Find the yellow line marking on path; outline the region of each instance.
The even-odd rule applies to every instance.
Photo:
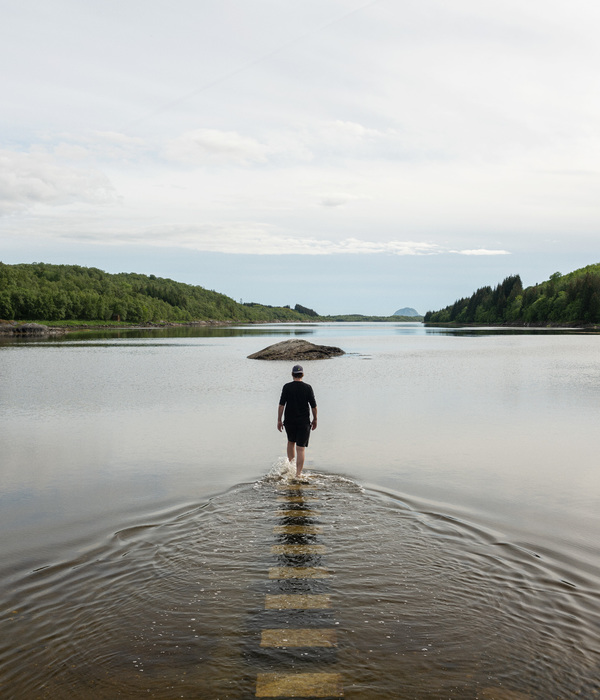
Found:
[[[265,609],[275,609],[279,610],[288,609],[323,609],[330,608],[330,596],[321,594],[295,594],[283,595],[285,594],[275,595],[267,594],[265,600]]]
[[[324,528],[317,526],[293,525],[284,525],[282,526],[276,526],[272,529],[274,534],[321,534]]]
[[[344,696],[341,679],[341,674],[333,673],[304,673],[294,674],[272,673],[260,673],[257,678],[256,697],[339,697]]]
[[[281,503],[301,503],[318,501],[319,499],[313,496],[289,496],[285,497],[278,497],[276,500]]]
[[[275,512],[275,516],[280,517],[310,517],[317,516],[321,515],[321,511],[314,510],[308,509],[295,509],[293,510],[280,510]]]
[[[271,553],[276,554],[323,554],[327,552],[327,548],[323,545],[285,544],[283,545],[275,545],[271,546]]]
[[[326,578],[331,575],[329,571],[322,567],[273,567],[269,569],[269,579],[283,579],[298,578],[303,579]]]
[[[337,641],[336,630],[327,628],[289,628],[287,629],[268,629],[262,630],[260,646],[273,648],[286,647],[333,647],[337,645]]]

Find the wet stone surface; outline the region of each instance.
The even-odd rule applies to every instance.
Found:
[[[274,344],[248,356],[248,359],[270,360],[277,361],[299,361],[327,359],[346,354],[341,348],[333,346],[317,345],[304,340],[294,339]]]

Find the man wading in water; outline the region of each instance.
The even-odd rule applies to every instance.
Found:
[[[308,445],[311,429],[315,430],[317,426],[317,406],[313,390],[310,385],[303,382],[303,368],[299,365],[295,365],[292,370],[293,381],[284,385],[279,402],[278,411],[277,429],[281,432],[284,426],[288,437],[287,450],[287,456],[290,463],[296,456],[296,478],[300,478],[305,459],[305,449]],[[309,406],[312,411],[312,423],[310,419]],[[285,418],[283,423],[281,417]]]

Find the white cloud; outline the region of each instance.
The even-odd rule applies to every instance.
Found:
[[[117,161],[122,162],[132,162],[139,159],[143,155],[151,150],[151,146],[143,139],[112,131],[87,130],[79,133],[67,133],[59,134],[53,139],[49,135],[48,140],[59,140],[53,151],[56,156],[74,160],[87,157],[99,162]]]
[[[138,162],[144,155],[151,155],[155,147],[144,139],[112,131],[102,131],[85,129],[79,132],[60,132],[52,133],[45,131],[31,145],[29,151],[37,153],[47,153],[55,157],[56,161],[71,162],[75,161],[80,162],[87,160],[91,163],[105,165],[113,161],[123,164]]]
[[[219,165],[231,164],[244,165],[252,163],[263,163],[267,161],[268,147],[254,139],[240,134],[234,131],[225,131],[202,128],[187,132],[175,139],[169,141],[164,148],[163,154],[168,160],[195,165]]]
[[[0,126],[6,149],[0,156],[0,211],[15,213],[8,223],[16,241],[25,229],[47,238],[263,254],[433,255],[445,253],[475,267],[488,256],[544,252],[549,244],[569,252],[577,235],[593,241],[600,226],[598,186],[600,96],[591,90],[600,56],[596,33],[599,5],[577,2],[577,13],[564,5],[511,0],[495,5],[478,2],[368,3],[338,21],[349,4],[340,0],[306,0],[301,6],[274,2],[199,3],[183,0],[176,14],[162,0],[140,15],[129,3],[108,4],[101,14],[87,3],[74,4],[67,23],[62,13],[34,14],[16,2],[9,24],[1,28],[0,56],[12,69],[1,77],[4,98]],[[161,51],[156,53],[156,35],[161,37]]]
[[[342,192],[335,193],[324,194],[321,198],[319,203],[323,206],[328,207],[337,207],[345,205],[357,197],[350,194]]]
[[[109,131],[93,131],[86,138],[88,148],[90,148],[99,160],[112,160],[129,161],[138,158],[151,149],[145,140],[139,137],[134,137],[117,132]]]
[[[508,255],[511,253],[509,251],[503,250],[476,249],[465,250],[456,251],[459,255],[476,256],[485,256],[504,255]]]
[[[53,148],[53,153],[58,159],[66,161],[82,161],[87,159],[90,157],[91,153],[89,149],[77,144],[61,142]]]
[[[138,137],[133,137],[119,132],[111,131],[93,131],[88,139],[98,141],[114,144],[121,147],[132,148],[138,148],[144,144],[144,140]]]
[[[373,254],[416,255],[424,255],[437,254],[445,252],[442,247],[434,243],[425,242],[390,240],[392,241],[367,241],[354,238],[350,238],[337,242],[324,241],[324,252],[330,253]]]
[[[380,130],[367,127],[357,122],[338,120],[325,121],[316,125],[314,130],[319,139],[324,143],[329,143],[342,148],[355,145],[367,141],[372,141],[389,136],[390,132],[386,133]]]
[[[338,120],[319,120],[289,128],[289,141],[296,140],[300,147],[311,153],[315,159],[334,159],[344,161],[355,159],[385,159],[403,157],[405,147],[399,134],[395,129],[389,129],[383,130],[370,127],[357,122]]]
[[[264,132],[260,139],[249,135],[246,130],[228,131],[206,128],[200,128],[185,132],[175,138],[168,140],[162,150],[162,154],[169,162],[201,166],[251,165],[268,163],[274,167],[285,167],[291,164],[323,160],[340,160],[397,157],[401,147],[398,134],[392,130],[384,131],[367,127],[359,123],[338,120],[330,121],[314,120],[308,123],[279,125]]]
[[[303,237],[282,231],[271,225],[258,222],[213,222],[200,225],[185,225],[177,224],[149,226],[135,229],[117,224],[111,227],[104,226],[100,229],[90,230],[84,235],[63,230],[57,233],[59,238],[99,244],[143,245],[157,247],[185,248],[198,251],[255,255],[309,255],[322,256],[338,254],[359,255],[386,254],[404,256],[441,254],[449,251],[434,243],[419,241],[370,241],[349,237],[337,241],[313,237]]]
[[[67,167],[59,162],[51,155],[43,151],[19,152],[4,150],[0,152],[0,213],[5,214],[34,206],[38,204],[49,205],[60,205],[73,203],[104,204],[115,200],[116,194],[108,178],[98,170],[86,170]]]

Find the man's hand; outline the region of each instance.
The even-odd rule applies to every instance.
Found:
[[[277,428],[279,432],[282,432],[283,428],[283,423],[281,419],[278,419],[277,424]]]
[[[311,424],[311,428],[313,431],[316,430],[317,426],[317,420],[318,419],[314,418]]]

